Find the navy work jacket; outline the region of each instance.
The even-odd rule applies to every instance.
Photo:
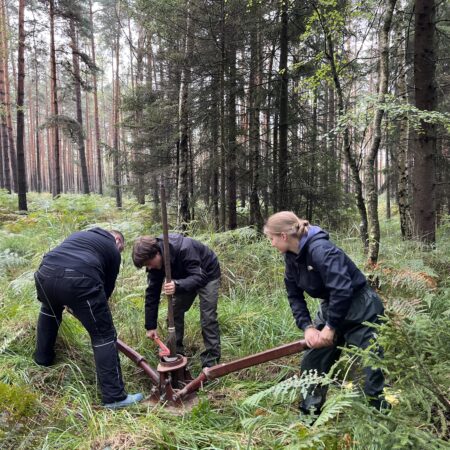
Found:
[[[172,280],[176,281],[176,292],[181,294],[194,292],[203,287],[208,283],[219,278],[221,274],[220,270],[220,266],[216,255],[210,248],[198,241],[191,238],[185,237],[179,234],[171,233],[169,236],[169,247],[171,272]],[[157,324],[158,310],[162,286],[165,276],[164,263],[161,269],[155,269],[147,270],[148,276],[148,286],[146,290],[145,309],[145,328],[148,330],[157,328]],[[163,238],[161,234],[157,239],[161,254],[164,258]]]
[[[354,293],[366,285],[366,278],[347,255],[330,241],[328,233],[316,226],[311,226],[306,237],[302,238],[299,245],[301,250],[296,254],[288,251],[285,255],[285,283],[292,312],[298,327],[304,330],[312,322],[304,296],[304,291],[312,297],[321,299],[328,304],[327,324],[337,329],[349,310]]]
[[[120,269],[121,257],[120,253],[116,246],[115,239],[108,231],[100,228],[94,228],[87,231],[75,232],[68,237],[59,245],[45,255],[41,264],[73,269],[94,279],[103,285],[106,297],[108,300],[114,289],[116,280]]]

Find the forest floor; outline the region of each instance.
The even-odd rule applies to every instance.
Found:
[[[72,232],[97,226],[122,230],[127,240],[122,267],[111,302],[112,315],[120,338],[141,353],[154,368],[158,362],[157,348],[144,335],[144,308],[145,272],[134,268],[130,256],[133,239],[142,234],[160,234],[159,224],[152,222],[152,209],[126,199],[123,210],[117,210],[112,199],[95,196],[64,195],[54,202],[49,195],[30,194],[28,215],[15,213],[17,198],[0,191],[0,449],[311,449],[430,449],[449,448],[450,328],[450,220],[442,220],[435,251],[423,251],[418,244],[401,240],[397,216],[382,223],[381,255],[378,266],[364,272],[376,281],[386,308],[387,321],[376,330],[386,356],[381,361],[368,352],[345,350],[329,376],[320,379],[330,387],[327,403],[314,424],[298,413],[298,397],[314,379],[300,377],[298,365],[301,355],[284,358],[214,380],[199,392],[197,405],[190,411],[175,415],[163,406],[144,403],[125,410],[111,411],[101,407],[90,342],[86,332],[76,319],[65,313],[56,348],[57,362],[50,368],[37,367],[32,358],[39,305],[35,296],[33,275],[45,252],[54,247]],[[216,234],[199,223],[191,229],[191,235],[210,246],[218,255],[222,269],[222,284],[219,302],[219,318],[222,336],[223,363],[299,339],[303,333],[295,327],[284,289],[282,259],[263,236],[248,227]],[[357,359],[380,367],[387,373],[386,397],[393,407],[386,415],[370,408],[358,388]],[[187,315],[185,336],[190,368],[195,377],[200,371],[199,355],[202,345],[197,301]],[[332,239],[348,253],[359,267],[364,268],[365,258],[354,226],[347,232],[331,232]],[[121,357],[123,374],[128,392],[150,393],[151,383],[129,359]],[[159,320],[161,335],[165,336],[166,304],[162,301]],[[308,299],[313,310],[318,302]]]

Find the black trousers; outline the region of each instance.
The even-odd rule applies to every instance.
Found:
[[[42,265],[35,274],[35,281],[38,299],[41,303],[41,308],[37,326],[36,348],[34,358],[38,364],[47,366],[51,364],[55,356],[54,347],[64,308],[67,305],[72,311],[74,316],[79,320],[89,333],[93,350],[97,375],[104,404],[122,400],[126,397],[118,352],[116,346],[117,335],[103,287],[99,282],[74,270],[51,266]]]
[[[327,374],[340,355],[342,351],[338,348],[345,345],[354,346],[364,349],[368,347],[376,338],[373,328],[362,324],[364,322],[379,323],[379,317],[385,312],[380,298],[370,287],[366,286],[355,294],[349,311],[345,319],[336,331],[336,340],[334,346],[316,349],[310,349],[305,352],[301,364],[301,372],[316,371],[320,375]],[[373,400],[374,406],[378,403],[384,387],[384,377],[380,369],[373,369],[369,366],[362,369],[364,377],[363,391],[368,398]],[[319,413],[326,399],[327,386],[310,386],[308,393],[300,404],[300,409],[306,413],[312,412]],[[327,315],[327,306],[323,304],[314,322],[317,329],[321,329],[325,326]],[[377,353],[382,356],[382,348],[377,348]]]
[[[174,299],[174,320],[176,335],[176,339],[177,353],[184,354],[184,347],[183,343],[184,335],[184,320],[185,314],[191,307],[197,295],[200,297],[200,318],[202,334],[205,349],[200,356],[203,367],[211,367],[219,362],[221,355],[220,330],[217,316],[218,294],[220,283],[220,278],[210,282],[205,286],[196,291],[182,294],[175,294]]]

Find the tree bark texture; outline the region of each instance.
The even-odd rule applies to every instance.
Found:
[[[85,141],[83,127],[82,100],[81,99],[81,79],[79,59],[79,54],[77,34],[73,18],[70,21],[70,30],[73,72],[73,84],[75,93],[76,109],[77,120],[79,127],[77,139],[77,143],[78,147],[82,182],[82,190],[83,194],[90,194],[86,156]]]
[[[178,219],[184,229],[190,220],[189,189],[189,107],[188,103],[189,89],[191,78],[191,66],[192,40],[191,29],[190,6],[190,0],[186,0],[186,31],[184,43],[183,60],[183,66],[181,71],[181,75],[179,95],[179,141],[180,165],[178,191]]]
[[[19,0],[19,19],[18,28],[19,32],[18,53],[18,69],[17,73],[18,77],[17,88],[17,156],[18,178],[18,208],[23,211],[27,211],[27,199],[26,194],[27,190],[26,175],[26,167],[24,141],[25,134],[24,119],[24,90],[25,68],[24,56],[25,46],[25,31],[24,26],[25,4],[25,0]]]
[[[436,132],[434,124],[422,121],[421,123],[422,131],[416,132],[413,148],[414,154],[413,179],[413,205],[414,237],[425,244],[433,245],[435,241],[436,215],[435,204],[435,193],[436,183],[435,179],[436,139]],[[426,111],[433,111],[436,107],[436,88],[435,77],[436,63],[434,51],[435,17],[436,9],[434,0],[415,0],[414,71],[415,99],[417,108]]]
[[[386,9],[383,15],[383,22],[379,34],[379,73],[377,101],[373,125],[371,145],[365,159],[366,184],[367,200],[367,208],[369,227],[369,237],[368,260],[369,264],[373,265],[377,264],[379,252],[380,230],[378,211],[378,192],[376,180],[376,166],[378,151],[380,146],[382,135],[382,129],[381,125],[384,114],[384,109],[382,106],[388,92],[389,66],[389,37],[396,0],[387,0]]]
[[[278,155],[278,208],[281,210],[286,210],[289,204],[288,193],[288,112],[289,108],[288,97],[288,26],[289,19],[288,12],[288,0],[281,0],[281,23],[280,46],[280,54],[279,71],[280,75],[279,94],[279,132]]]

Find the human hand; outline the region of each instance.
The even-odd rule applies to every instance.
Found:
[[[147,330],[146,332],[146,336],[149,338],[155,340],[153,339],[158,338],[157,330],[155,329],[151,329],[153,330]]]
[[[175,293],[176,287],[174,281],[170,281],[172,282],[165,282],[163,288],[165,294],[168,295],[172,295]]]
[[[326,325],[320,332],[318,341],[315,347],[315,348],[319,348],[331,346],[333,345],[335,337],[335,330]]]
[[[319,341],[320,331],[315,328],[311,326],[305,330],[304,335],[307,344],[309,348],[314,348],[318,342]]]

